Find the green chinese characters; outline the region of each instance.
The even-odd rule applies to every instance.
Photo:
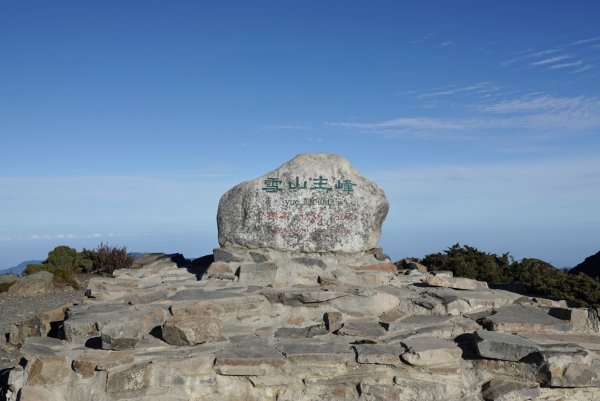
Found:
[[[338,179],[333,185],[329,184],[329,179],[321,175],[301,181],[297,175],[294,180],[287,181],[287,190],[292,191],[304,190],[317,191],[324,191],[329,192],[335,190],[341,191],[349,194],[354,191],[354,188],[357,184],[348,179]],[[264,182],[263,191],[271,193],[281,192],[285,187],[282,180],[274,177],[268,177]],[[308,184],[310,180],[311,185]]]

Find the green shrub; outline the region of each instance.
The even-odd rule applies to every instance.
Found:
[[[457,243],[442,253],[431,254],[424,257],[421,262],[431,270],[448,270],[453,272],[457,276],[470,278],[490,283],[505,283],[511,281],[510,267],[512,258],[508,252],[500,256],[493,254],[482,252],[473,247],[466,245],[464,247]]]
[[[48,258],[40,264],[30,264],[24,269],[24,274],[28,275],[43,271],[47,271],[53,274],[56,283],[68,285],[78,288],[77,282],[75,279],[75,275],[85,269],[90,269],[92,265],[92,261],[84,253],[79,253],[74,249],[67,246],[59,246],[48,253]]]
[[[14,282],[6,282],[4,283],[0,283],[0,293],[7,292],[10,287],[14,284],[16,283]]]
[[[565,299],[573,306],[600,306],[600,281],[584,274],[573,275],[559,269],[540,259],[528,258],[516,262],[508,252],[500,256],[495,254],[482,252],[473,247],[456,244],[442,252],[427,255],[419,262],[425,265],[431,270],[448,270],[453,272],[455,276],[465,277],[488,282],[492,286],[502,284],[518,282],[522,283],[525,287],[527,294],[558,299]]]
[[[112,274],[116,270],[131,267],[134,259],[127,252],[126,247],[112,247],[107,244],[101,243],[95,250],[89,251],[84,250],[92,261],[92,272],[99,273]]]

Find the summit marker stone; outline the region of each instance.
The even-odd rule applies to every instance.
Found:
[[[264,248],[280,251],[294,251],[308,253],[336,252],[341,253],[359,253],[375,248],[380,237],[382,224],[387,214],[389,206],[383,190],[359,173],[345,158],[331,154],[301,154],[272,171],[256,179],[240,183],[223,195],[219,203],[217,219],[220,245],[224,247],[245,248]]]

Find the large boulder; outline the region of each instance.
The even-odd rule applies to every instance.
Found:
[[[15,296],[33,296],[47,293],[53,290],[53,274],[45,271],[40,271],[40,272],[25,276],[18,281],[8,289],[8,294]]]
[[[256,179],[240,183],[223,195],[219,203],[217,219],[220,245],[224,247],[267,248],[281,251],[358,253],[375,248],[380,236],[381,228],[389,207],[383,190],[362,175],[344,158],[331,154],[302,154],[285,163],[278,168]]]

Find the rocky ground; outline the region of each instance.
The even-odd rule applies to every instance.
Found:
[[[446,272],[428,273],[421,265],[400,273],[379,251],[353,255],[314,255],[228,249],[217,249],[207,270],[179,266],[170,256],[155,254],[138,259],[138,269],[117,270],[112,278],[91,278],[82,304],[66,308],[66,318],[54,337],[30,336],[57,318],[55,312],[11,325],[10,342],[19,345],[24,362],[10,371],[5,391],[7,400],[179,401],[304,400],[502,401],[517,400],[558,401],[600,401],[600,337],[598,310],[568,307],[564,302],[526,297],[508,291],[488,289],[486,283],[452,276]]]
[[[7,293],[0,293],[0,332],[3,336],[0,342],[0,370],[14,366],[19,360],[21,356],[16,346],[8,344],[8,337],[12,325],[19,322],[25,321],[41,313],[65,306],[69,306],[82,303],[86,289],[75,290],[71,287],[62,287],[54,290],[48,293],[31,296],[13,296]],[[85,289],[86,283],[85,281],[83,284]]]

